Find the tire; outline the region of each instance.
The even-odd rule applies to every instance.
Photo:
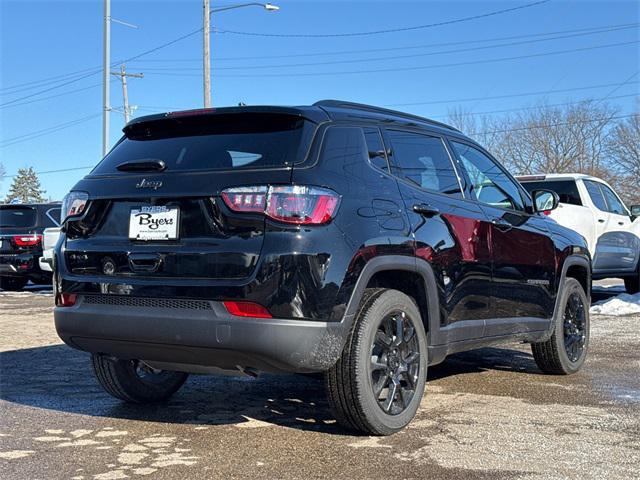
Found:
[[[373,435],[390,435],[404,428],[413,418],[418,408],[424,391],[427,373],[427,339],[419,310],[412,299],[399,291],[387,289],[366,289],[351,332],[339,360],[325,375],[325,384],[329,403],[336,420],[344,427]],[[403,338],[401,343],[397,333],[401,324]],[[374,386],[379,390],[377,396],[374,392]],[[393,387],[394,395],[389,395]]]
[[[5,277],[0,277],[0,289],[8,291],[18,291],[22,290],[29,280],[25,278]]]
[[[96,378],[105,391],[114,397],[126,402],[139,404],[160,402],[166,400],[178,390],[186,381],[188,374],[180,372],[160,371],[154,371],[137,360],[127,360],[115,359],[99,354],[92,354],[92,364]]]
[[[590,334],[589,329],[589,302],[581,284],[575,278],[566,278],[561,296],[558,313],[554,321],[554,330],[552,335],[546,342],[532,343],[532,352],[537,365],[546,374],[564,375],[573,374],[580,370],[585,360],[587,354]]]

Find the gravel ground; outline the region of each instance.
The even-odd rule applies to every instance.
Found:
[[[591,352],[583,371],[571,377],[545,376],[538,371],[526,345],[511,344],[451,356],[444,364],[430,369],[426,393],[416,419],[404,432],[385,438],[350,435],[335,424],[327,407],[321,382],[309,377],[265,375],[256,380],[237,377],[192,377],[167,405],[149,407],[126,405],[104,394],[92,376],[87,355],[60,344],[52,323],[52,298],[49,292],[34,290],[22,293],[0,293],[0,479],[243,478],[365,478],[566,479],[640,479],[640,315],[621,317],[592,316]]]

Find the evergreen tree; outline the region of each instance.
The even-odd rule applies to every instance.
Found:
[[[6,198],[6,204],[16,200],[22,203],[33,203],[44,202],[44,195],[45,191],[41,188],[40,182],[35,171],[34,171],[32,167],[19,169],[17,175],[14,179]]]

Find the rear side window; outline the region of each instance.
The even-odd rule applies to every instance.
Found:
[[[561,203],[576,205],[581,206],[582,202],[580,196],[575,180],[551,180],[549,181],[543,181],[523,182],[522,184],[525,189],[530,193],[535,190],[550,190],[558,194]]]
[[[377,128],[365,127],[363,130],[368,151],[368,155],[371,163],[378,168],[385,171],[389,171],[386,155],[380,132]]]
[[[60,226],[61,208],[48,208],[45,213],[45,217],[42,222],[45,227],[56,227]]]
[[[617,197],[613,191],[605,185],[601,184],[600,187],[603,192],[608,205],[608,209],[610,213],[621,215],[628,215],[626,209],[622,203]]]
[[[160,160],[166,164],[167,171],[251,169],[276,168],[294,164],[304,160],[313,131],[312,125],[297,116],[278,114],[247,114],[206,115],[172,118],[132,125],[126,131],[126,135],[91,173],[94,174],[118,173],[117,166],[124,163]]]
[[[607,205],[598,183],[593,181],[585,180],[584,183],[587,190],[592,201],[598,210],[605,212],[609,211],[608,210]]]
[[[392,173],[398,177],[403,178],[424,189],[462,197],[459,181],[443,142],[440,138],[406,131],[388,130],[388,134],[392,148],[391,162],[392,166]]]
[[[37,215],[35,208],[31,207],[17,206],[13,207],[11,206],[0,207],[0,227],[19,228],[31,228],[36,225]]]

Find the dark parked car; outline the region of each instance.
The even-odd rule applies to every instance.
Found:
[[[539,369],[552,374],[574,374],[584,362],[589,339],[590,259],[584,239],[537,212],[557,206],[557,195],[543,190],[528,194],[488,152],[452,127],[423,118],[369,106],[336,101],[321,101],[309,107],[239,107],[169,113],[135,119],[124,128],[124,136],[96,168],[75,186],[64,202],[64,238],[55,254],[55,322],[60,337],[71,346],[91,353],[95,374],[107,393],[129,402],[159,402],[177,391],[190,373],[215,373],[223,369],[255,375],[260,371],[309,373],[324,372],[329,402],[339,423],[370,434],[392,434],[410,423],[423,396],[428,366],[442,362],[447,355],[507,340],[530,342]]]
[[[0,205],[0,288],[6,290],[21,290],[30,280],[36,283],[51,283],[51,272],[40,270],[39,259],[42,255],[42,239],[44,229],[59,226],[61,207],[60,203],[48,203],[46,204],[6,204]]]

